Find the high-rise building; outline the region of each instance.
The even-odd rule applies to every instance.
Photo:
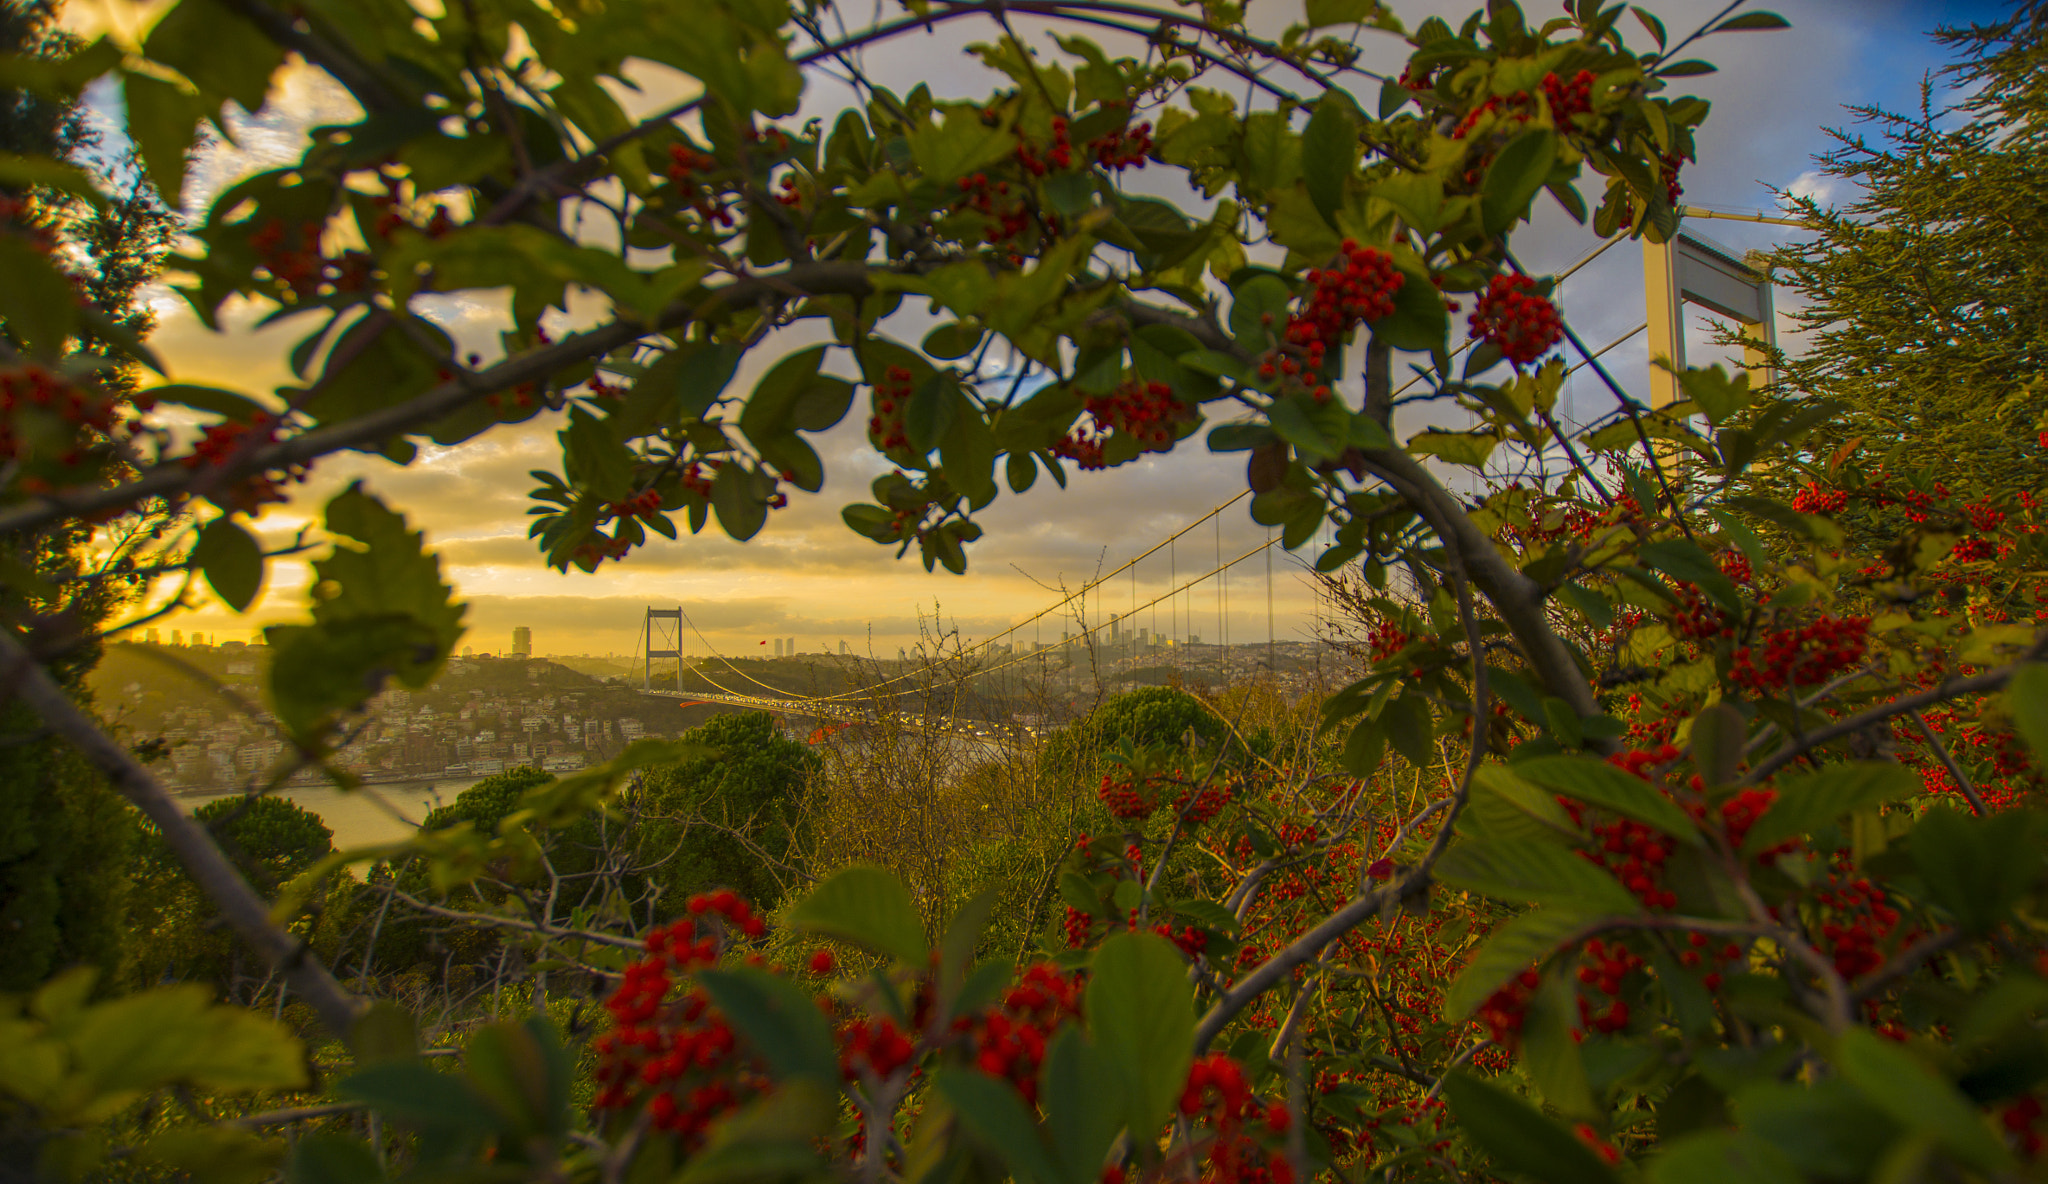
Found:
[[[159,629],[152,627],[147,629],[145,637],[146,642],[150,644],[155,644],[159,643]]]
[[[175,646],[182,646],[184,642],[182,631],[174,628],[171,635],[171,644]]]
[[[794,637],[785,639],[785,656],[794,657],[797,652]]]
[[[513,629],[511,648],[512,655],[518,657],[530,657],[532,652],[531,645],[531,631],[529,627],[521,626]]]
[[[777,638],[773,640],[774,650],[774,656],[779,658],[784,656],[784,647],[782,638]]]
[[[850,654],[850,650],[847,642],[842,639],[839,643],[839,654],[845,656]]]

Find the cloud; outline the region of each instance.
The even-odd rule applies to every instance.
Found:
[[[797,496],[751,543],[735,544],[717,531],[660,542],[592,576],[550,572],[525,534],[529,469],[560,470],[555,418],[546,415],[451,449],[427,448],[407,467],[360,454],[324,459],[305,488],[306,513],[266,517],[267,538],[279,542],[334,492],[359,479],[424,527],[450,579],[470,602],[473,647],[500,650],[514,624],[533,627],[542,652],[631,652],[646,605],[684,605],[711,644],[743,653],[766,635],[833,642],[875,636],[884,652],[916,636],[919,613],[938,607],[974,636],[1005,628],[1157,543],[1244,489],[1243,457],[1188,451],[1102,473],[1071,473],[1064,492],[1045,474],[1024,496],[1007,491],[979,517],[989,536],[971,548],[969,575],[925,574],[914,553],[902,560],[845,529],[839,508],[868,497],[867,482],[888,467],[866,447],[858,410],[846,424],[813,439],[830,473],[823,493]],[[1686,53],[1718,62],[1721,72],[1678,84],[1716,104],[1685,182],[1689,199],[1751,209],[1768,202],[1768,185],[1815,184],[1810,155],[1826,145],[1821,126],[1841,122],[1843,103],[1898,100],[1934,57],[1917,30],[1929,18],[1925,4],[1791,0],[1776,6],[1795,24],[1791,32],[1710,37]],[[294,382],[282,359],[313,324],[302,318],[257,331],[255,308],[230,308],[225,334],[206,331],[176,299],[161,305],[156,344],[181,379],[264,391]],[[265,109],[234,124],[238,144],[209,147],[198,162],[194,193],[213,194],[236,178],[293,159],[305,127],[347,115],[346,98],[316,71],[294,65]],[[1089,596],[1085,610],[1091,622],[1144,603],[1269,537],[1239,502],[1224,513]],[[862,50],[861,69],[901,93],[922,81],[943,97],[986,93],[996,80],[964,48],[1000,33],[986,22],[958,21]],[[1174,633],[1263,638],[1268,630],[1264,556],[1233,572],[1227,590],[1211,582],[1140,612],[1140,623]],[[1609,251],[1563,286],[1571,325],[1596,349],[1643,321],[1640,249],[1629,243]],[[1537,272],[1563,270],[1598,243],[1546,201],[1516,244],[1523,262]],[[187,627],[224,631],[298,615],[306,581],[302,562],[277,564],[269,593],[249,619],[206,608]],[[434,313],[466,349],[495,358],[501,299],[443,300]],[[1274,558],[1273,632],[1290,638],[1313,626],[1315,604],[1287,556]],[[732,389],[745,391],[787,351],[827,340],[819,321],[790,326],[746,359]],[[1589,370],[1571,379],[1564,410],[1576,422],[1611,413],[1615,399]],[[623,96],[634,111],[650,111],[687,93],[688,81],[652,66],[638,72],[643,91]],[[1643,395],[1649,360],[1640,334],[1601,359],[1623,389]],[[1647,4],[1680,37],[1724,7],[1720,0],[1667,0]],[[1130,187],[1204,210],[1210,206],[1156,169],[1125,175]],[[807,94],[802,116],[833,117],[851,92],[822,78]],[[884,328],[899,339],[916,342],[935,321],[914,298]],[[1781,229],[1717,222],[1712,231],[1742,249],[1778,242]],[[1396,68],[1406,49],[1396,37],[1366,34],[1364,65]],[[1433,13],[1460,18],[1476,0],[1398,5],[1411,26]],[[1027,43],[1047,48],[1054,23],[1015,13],[1011,20]],[[1403,410],[1403,431],[1456,417],[1435,403]],[[1293,7],[1253,6],[1254,25],[1270,33],[1294,18]],[[1142,51],[1140,40],[1097,29],[1088,34],[1118,52]],[[1064,612],[1035,627],[1045,640],[1075,626]]]

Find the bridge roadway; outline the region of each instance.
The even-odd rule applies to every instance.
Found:
[[[872,708],[848,703],[709,692],[679,692],[643,689],[636,692],[645,696],[676,701],[679,706],[722,705],[816,719],[837,721],[844,725],[875,722],[876,713]],[[1001,725],[945,719],[935,724],[939,730],[987,743],[1005,746],[1018,746],[1024,742],[1031,730],[1018,725]]]

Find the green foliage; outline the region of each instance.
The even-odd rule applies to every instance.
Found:
[[[722,714],[685,734],[684,740],[710,750],[704,755],[647,770],[637,792],[649,810],[662,818],[648,827],[643,848],[657,858],[673,855],[657,874],[668,898],[677,904],[688,894],[723,886],[765,906],[779,898],[787,861],[801,848],[804,836],[801,808],[807,784],[818,768],[818,758],[803,744],[783,737],[773,715],[751,712]],[[745,833],[746,843],[737,842],[730,831]]]

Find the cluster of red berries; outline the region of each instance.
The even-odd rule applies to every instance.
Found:
[[[1840,512],[1847,507],[1848,493],[1842,490],[1824,491],[1814,482],[1809,482],[1796,492],[1792,504],[1795,511],[1808,514]]]
[[[1039,1071],[1049,1039],[1060,1024],[1079,1015],[1081,988],[1079,972],[1065,972],[1050,962],[1031,965],[1001,1001],[969,1024],[969,1037],[978,1069],[1010,1083],[1028,1103],[1036,1104]]]
[[[1395,296],[1405,284],[1406,276],[1395,267],[1390,254],[1346,239],[1341,245],[1337,267],[1309,270],[1305,276],[1312,289],[1301,309],[1288,320],[1282,339],[1305,354],[1304,373],[1320,372],[1327,352],[1359,323],[1381,320],[1393,313]],[[1270,361],[1261,365],[1261,377],[1271,377]],[[1327,398],[1327,387],[1317,387],[1317,399]]]
[[[2044,1107],[2036,1096],[2030,1094],[2021,1097],[2005,1108],[2000,1115],[2001,1124],[2009,1134],[2021,1156],[2030,1162],[2039,1158],[2044,1146],[2044,1136],[2036,1127],[2043,1116]]]
[[[664,500],[658,489],[648,488],[627,499],[610,504],[600,521],[637,516],[653,517],[661,510]]]
[[[1210,936],[1206,931],[1189,924],[1177,930],[1169,923],[1161,923],[1153,926],[1153,932],[1171,942],[1191,961],[1200,957],[1206,948]]]
[[[873,412],[869,422],[869,439],[874,446],[883,451],[909,446],[905,418],[912,393],[912,372],[901,365],[890,365],[885,373],[883,380],[872,387]]]
[[[1732,941],[1725,943],[1718,953],[1705,949],[1711,943],[1708,935],[1695,931],[1687,935],[1688,948],[1681,950],[1678,957],[1681,964],[1688,969],[1697,967],[1707,959],[1717,957],[1720,964],[1726,964],[1742,958],[1745,952],[1740,945]],[[1718,991],[1724,979],[1720,970],[1712,970],[1701,977],[1703,984],[1709,992]]]
[[[1591,70],[1581,69],[1567,84],[1555,72],[1547,73],[1540,83],[1554,121],[1561,126],[1567,126],[1572,116],[1592,112],[1591,91],[1595,78]]]
[[[1511,363],[1518,367],[1532,363],[1556,345],[1563,337],[1563,326],[1555,306],[1546,298],[1534,292],[1535,280],[1523,275],[1495,275],[1477,300],[1467,323],[1474,338],[1493,343]]]
[[[593,1041],[599,1060],[593,1109],[625,1111],[645,1099],[654,1128],[678,1135],[689,1150],[701,1145],[708,1126],[766,1088],[767,1081],[742,1053],[729,1023],[713,1009],[701,988],[692,988],[670,1001],[677,976],[716,964],[731,931],[758,938],[766,927],[747,902],[728,890],[691,897],[687,905],[693,916],[653,930],[646,939],[647,957],[626,967],[622,983],[604,1004],[616,1027]],[[723,920],[703,926],[714,915]]]
[[[893,1017],[885,1016],[878,1019],[855,1022],[840,1031],[841,1072],[847,1081],[860,1082],[867,1076],[877,1080],[888,1080],[915,1058],[915,1047],[912,1040],[898,1026]]]
[[[1159,778],[1147,778],[1142,785],[1127,776],[1121,779],[1112,774],[1105,774],[1098,791],[1098,798],[1109,810],[1112,816],[1124,821],[1135,821],[1145,818],[1155,811],[1158,803],[1152,792]]]
[[[1754,578],[1754,569],[1746,553],[1736,548],[1731,548],[1720,553],[1716,558],[1717,565],[1724,575],[1734,583],[1743,586],[1752,585]]]
[[[1999,551],[1999,545],[1992,540],[1975,537],[1965,537],[1951,547],[1950,558],[1959,563],[1966,563],[1983,561],[1995,557]]]
[[[1707,598],[1695,584],[1681,582],[1677,588],[1678,600],[1668,620],[1668,626],[1675,637],[1696,642],[1722,638],[1732,638],[1735,634],[1735,619],[1718,605]]]
[[[1381,620],[1368,631],[1367,644],[1371,659],[1376,664],[1381,662],[1405,649],[1413,638],[1391,620]]]
[[[1596,846],[1577,852],[1581,857],[1607,870],[1649,909],[1676,907],[1676,894],[1661,885],[1664,867],[1672,852],[1671,840],[1653,828],[1626,818],[1619,818],[1609,823],[1590,825],[1589,832]],[[1575,824],[1585,826],[1583,805],[1561,795],[1558,800],[1572,817]]]
[[[1471,111],[1457,124],[1452,133],[1452,139],[1464,139],[1485,115],[1500,110],[1505,106],[1509,108],[1511,117],[1519,124],[1526,124],[1532,118],[1531,99],[1526,91],[1519,91],[1510,96],[1490,96],[1479,106]],[[1484,162],[1478,167],[1483,169]]]
[[[698,152],[686,144],[676,142],[667,149],[670,160],[667,175],[671,182],[686,191],[691,205],[705,222],[730,227],[734,224],[732,215],[715,196],[709,186],[694,180],[696,174],[714,172],[719,165],[714,156]]]
[[[1056,115],[1051,119],[1052,144],[1045,158],[1041,159],[1031,142],[1021,138],[1015,153],[1018,163],[1034,176],[1043,176],[1052,168],[1063,170],[1072,167],[1072,151],[1068,136],[1068,121],[1064,115]]]
[[[253,435],[258,444],[274,441],[278,428],[268,415],[258,412],[248,422],[228,421],[206,427],[200,440],[196,441],[191,452],[181,459],[187,469],[224,465]]]
[[[1961,507],[1961,511],[1975,530],[1987,532],[1995,530],[2007,520],[2007,514],[1993,505],[1991,499],[1987,497],[1977,502],[1968,503]]]
[[[1534,967],[1524,970],[1491,995],[1478,1009],[1476,1018],[1485,1024],[1494,1043],[1503,1047],[1513,1047],[1526,1020],[1527,1009],[1541,981],[1538,971]]]
[[[1641,957],[1619,943],[1610,946],[1596,938],[1586,941],[1585,952],[1592,961],[1580,967],[1576,976],[1580,983],[1608,996],[1611,1000],[1607,1007],[1596,1014],[1592,1003],[1583,995],[1577,997],[1581,1024],[1585,1029],[1609,1034],[1623,1030],[1628,1024],[1630,1009],[1625,999],[1619,998],[1624,977],[1644,964]]]
[[[1184,826],[1190,829],[1203,824],[1220,814],[1234,799],[1234,794],[1228,786],[1212,784],[1197,790],[1192,787],[1184,789],[1172,803]]]
[[[777,202],[788,207],[794,207],[802,204],[803,196],[798,190],[798,179],[794,173],[784,175],[779,184],[779,191],[774,195]]]
[[[702,461],[691,461],[682,472],[680,482],[685,490],[700,497],[707,498],[711,496],[716,472],[723,467],[723,460],[719,458],[709,458]]]
[[[1666,187],[1667,202],[1676,207],[1684,190],[1679,179],[1679,171],[1683,163],[1682,159],[1675,151],[1663,154],[1659,158],[1659,162]]]
[[[40,366],[32,364],[0,371],[0,418],[0,458],[16,459],[23,449],[13,422],[16,410],[34,408],[50,412],[73,426],[108,434],[115,428],[119,413],[114,400],[91,393],[61,376]],[[58,459],[67,467],[78,463],[82,456],[74,449]]]
[[[1077,426],[1051,448],[1054,455],[1074,460],[1085,472],[1108,468],[1103,449],[1112,432],[1134,438],[1143,452],[1169,451],[1178,436],[1178,425],[1193,419],[1196,412],[1177,398],[1169,384],[1133,380],[1125,382],[1106,394],[1086,397],[1084,405],[1092,422]]]
[[[1088,143],[1087,149],[1101,167],[1121,172],[1129,166],[1144,167],[1155,149],[1151,136],[1152,124],[1147,120],[1129,128],[1113,131]]]
[[[1010,242],[1022,234],[1030,226],[1030,215],[1026,204],[1022,200],[1007,208],[998,210],[995,199],[1009,194],[1011,185],[1006,181],[990,182],[986,174],[980,172],[959,179],[957,185],[963,195],[953,206],[953,210],[971,209],[997,221],[998,225],[987,228],[984,233],[984,241],[992,245]]]
[[[1855,979],[1878,969],[1885,962],[1879,948],[1897,930],[1902,914],[1890,905],[1886,892],[1865,878],[1851,876],[1845,860],[1840,860],[1826,887],[1814,897],[1821,906],[1834,910],[1844,919],[1823,919],[1820,932],[1837,971],[1846,978]]]
[[[1086,397],[1084,406],[1097,425],[1135,438],[1146,451],[1165,450],[1174,442],[1177,425],[1195,417],[1193,409],[1179,400],[1168,384],[1155,381],[1143,382],[1134,379],[1121,384],[1107,394]]]
[[[1419,66],[1411,61],[1404,68],[1397,81],[1403,88],[1416,92],[1427,90],[1434,87],[1439,69],[1434,66]]]
[[[1225,1053],[1212,1053],[1193,1062],[1179,1104],[1180,1113],[1189,1118],[1206,1117],[1217,1134],[1208,1151],[1209,1179],[1254,1184],[1292,1184],[1294,1177],[1291,1166],[1282,1156],[1270,1155],[1244,1133],[1247,1123],[1258,1123],[1270,1135],[1284,1135],[1292,1125],[1292,1115],[1283,1102],[1261,1103],[1252,1094],[1241,1065]]]
[[[1769,810],[1778,797],[1776,789],[1750,787],[1742,790],[1734,797],[1723,803],[1720,808],[1722,823],[1731,846],[1739,848],[1756,822]],[[1777,855],[1788,851],[1796,844],[1796,840],[1789,840],[1765,853],[1764,862],[1773,862]]]
[[[249,245],[258,254],[260,265],[272,279],[286,286],[295,296],[302,298],[312,295],[327,271],[327,261],[320,250],[321,224],[315,220],[304,223],[294,236],[280,218],[271,217],[250,236]]]
[[[1758,646],[1737,647],[1732,656],[1731,676],[1737,684],[1758,691],[1767,692],[1792,687],[1815,687],[1862,661],[1866,653],[1869,618],[1823,616],[1807,626],[1773,631],[1759,640]]]

